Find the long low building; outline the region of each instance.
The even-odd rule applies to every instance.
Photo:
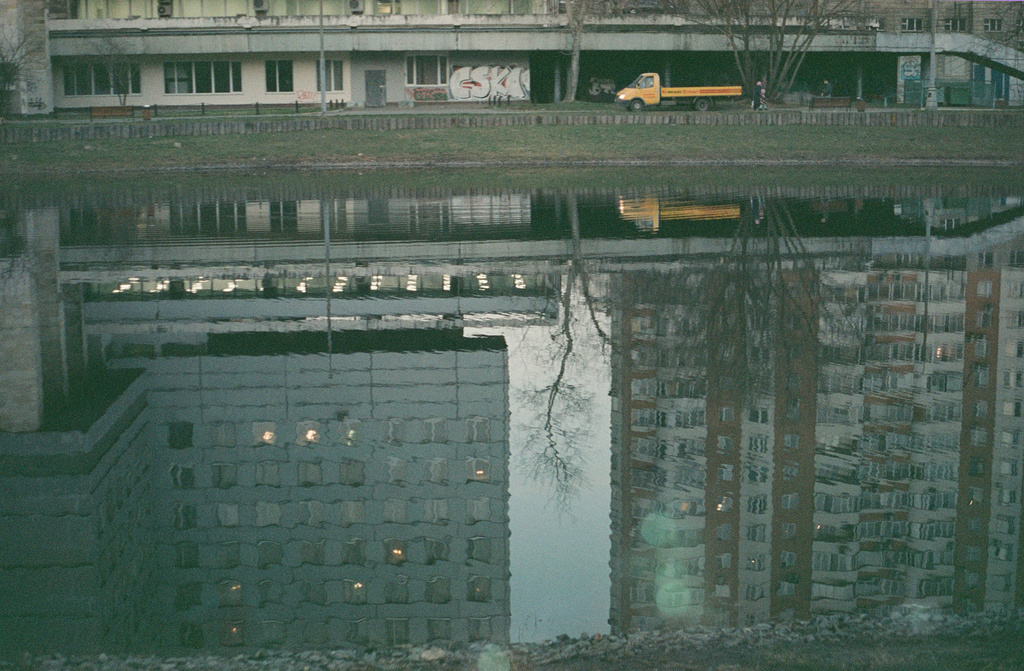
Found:
[[[565,4],[542,0],[200,0],[0,0],[1,40],[25,47],[20,63],[21,80],[7,94],[9,111],[22,114],[49,113],[55,109],[128,106],[264,106],[329,103],[333,106],[372,107],[494,101],[548,102],[564,98],[572,37]],[[939,103],[951,105],[1020,105],[1024,99],[1024,62],[1018,26],[1024,2],[939,3],[933,14],[924,1],[887,1],[838,16],[813,41],[794,89],[814,93],[825,78],[833,82],[834,94],[875,99],[885,104],[922,102],[934,49]],[[589,16],[583,31],[578,97],[606,100],[640,72],[657,71],[668,85],[738,83],[727,38],[706,21],[634,4],[620,11]],[[325,64],[323,96],[319,76],[321,53]]]

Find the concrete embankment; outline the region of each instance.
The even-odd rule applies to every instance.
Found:
[[[656,112],[638,113],[608,111],[596,113],[583,112],[529,111],[437,114],[389,113],[367,114],[350,112],[332,113],[327,116],[303,115],[256,118],[166,119],[87,122],[10,122],[0,126],[0,144],[111,139],[245,135],[337,129],[343,130],[397,131],[431,129],[551,126],[638,125],[719,126],[830,126],[980,128],[1007,129],[1024,129],[1024,115],[1016,110],[944,110],[930,112],[902,109],[812,111],[799,109],[780,109],[767,111]]]

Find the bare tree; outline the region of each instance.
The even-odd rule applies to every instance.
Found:
[[[556,374],[548,384],[527,393],[527,403],[538,409],[536,415],[528,425],[528,435],[524,451],[527,469],[533,479],[552,483],[555,501],[560,505],[567,505],[577,493],[584,482],[583,468],[587,461],[589,441],[594,429],[593,406],[594,389],[587,389],[573,383],[571,368],[584,369],[588,365],[577,350],[577,341],[581,336],[592,343],[584,349],[593,352],[592,339],[596,337],[598,347],[603,351],[610,339],[601,324],[595,299],[590,292],[590,279],[583,256],[578,204],[575,194],[570,194],[565,202],[572,233],[572,247],[559,297],[559,328],[551,334],[552,348],[551,362]]]
[[[579,78],[580,59],[583,35],[587,19],[592,16],[597,0],[566,0],[566,9],[570,39],[570,65],[567,75],[566,92],[562,102],[574,102],[576,98],[576,90],[578,86]]]
[[[138,66],[122,46],[108,36],[104,41],[97,58],[98,62],[109,81],[109,91],[118,98],[119,105],[124,106],[127,101],[127,97],[132,91],[132,79],[139,76]]]
[[[562,102],[575,102],[579,82],[580,62],[583,39],[587,23],[597,16],[608,14],[621,13],[628,7],[629,0],[564,0],[570,38],[570,65],[567,75],[566,92]]]
[[[830,28],[843,26],[860,5],[859,0],[691,0],[692,19],[725,37],[734,58],[735,64],[747,90],[752,90],[756,81],[763,81],[768,99],[774,99],[791,88],[806,55],[815,39],[821,32]]]
[[[18,86],[21,82],[28,59],[33,49],[33,42],[29,36],[12,25],[4,24],[0,26],[0,116],[10,109],[11,103]]]

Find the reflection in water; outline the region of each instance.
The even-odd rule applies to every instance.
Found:
[[[571,507],[583,461],[601,457],[579,443],[590,389],[571,388],[564,372],[573,353],[600,362],[598,348],[611,344],[611,556],[577,558],[611,564],[611,627],[622,631],[680,621],[740,624],[907,603],[967,609],[1022,605],[1020,508],[1024,380],[1024,227],[1020,199],[777,199],[760,194],[706,201],[672,195],[533,193],[432,198],[260,201],[30,209],[3,217],[0,376],[0,606],[5,652],[26,648],[78,649],[292,647],[509,640],[512,590],[531,587],[510,573],[510,460],[530,461],[533,475],[548,475],[552,496]],[[524,370],[509,370],[505,337],[467,337],[467,327],[517,329],[540,324],[556,343],[551,380],[530,399],[537,430],[525,445],[509,445],[509,386]],[[596,337],[577,339],[573,322],[591,324]],[[898,238],[864,235],[885,228],[913,235]]]
[[[1021,401],[1020,366],[1024,274],[1019,270],[1020,220],[960,242],[925,239],[865,240],[861,244],[811,243],[794,238],[785,206],[769,202],[759,235],[746,235],[742,223],[732,244],[693,254],[669,272],[622,272],[613,291],[622,306],[614,312],[616,400],[612,431],[620,438],[613,459],[613,587],[612,624],[619,631],[677,619],[735,625],[908,603],[964,609],[1016,607],[1024,597],[1020,579]]]

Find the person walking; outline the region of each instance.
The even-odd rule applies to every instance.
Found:
[[[768,109],[767,105],[766,90],[764,86],[762,86],[760,91],[759,110],[766,110]]]
[[[764,95],[763,82],[758,80],[753,89],[752,102],[752,110],[756,110],[760,109]]]
[[[833,88],[831,83],[826,79],[825,79],[822,86],[821,93],[821,97],[831,97]]]

